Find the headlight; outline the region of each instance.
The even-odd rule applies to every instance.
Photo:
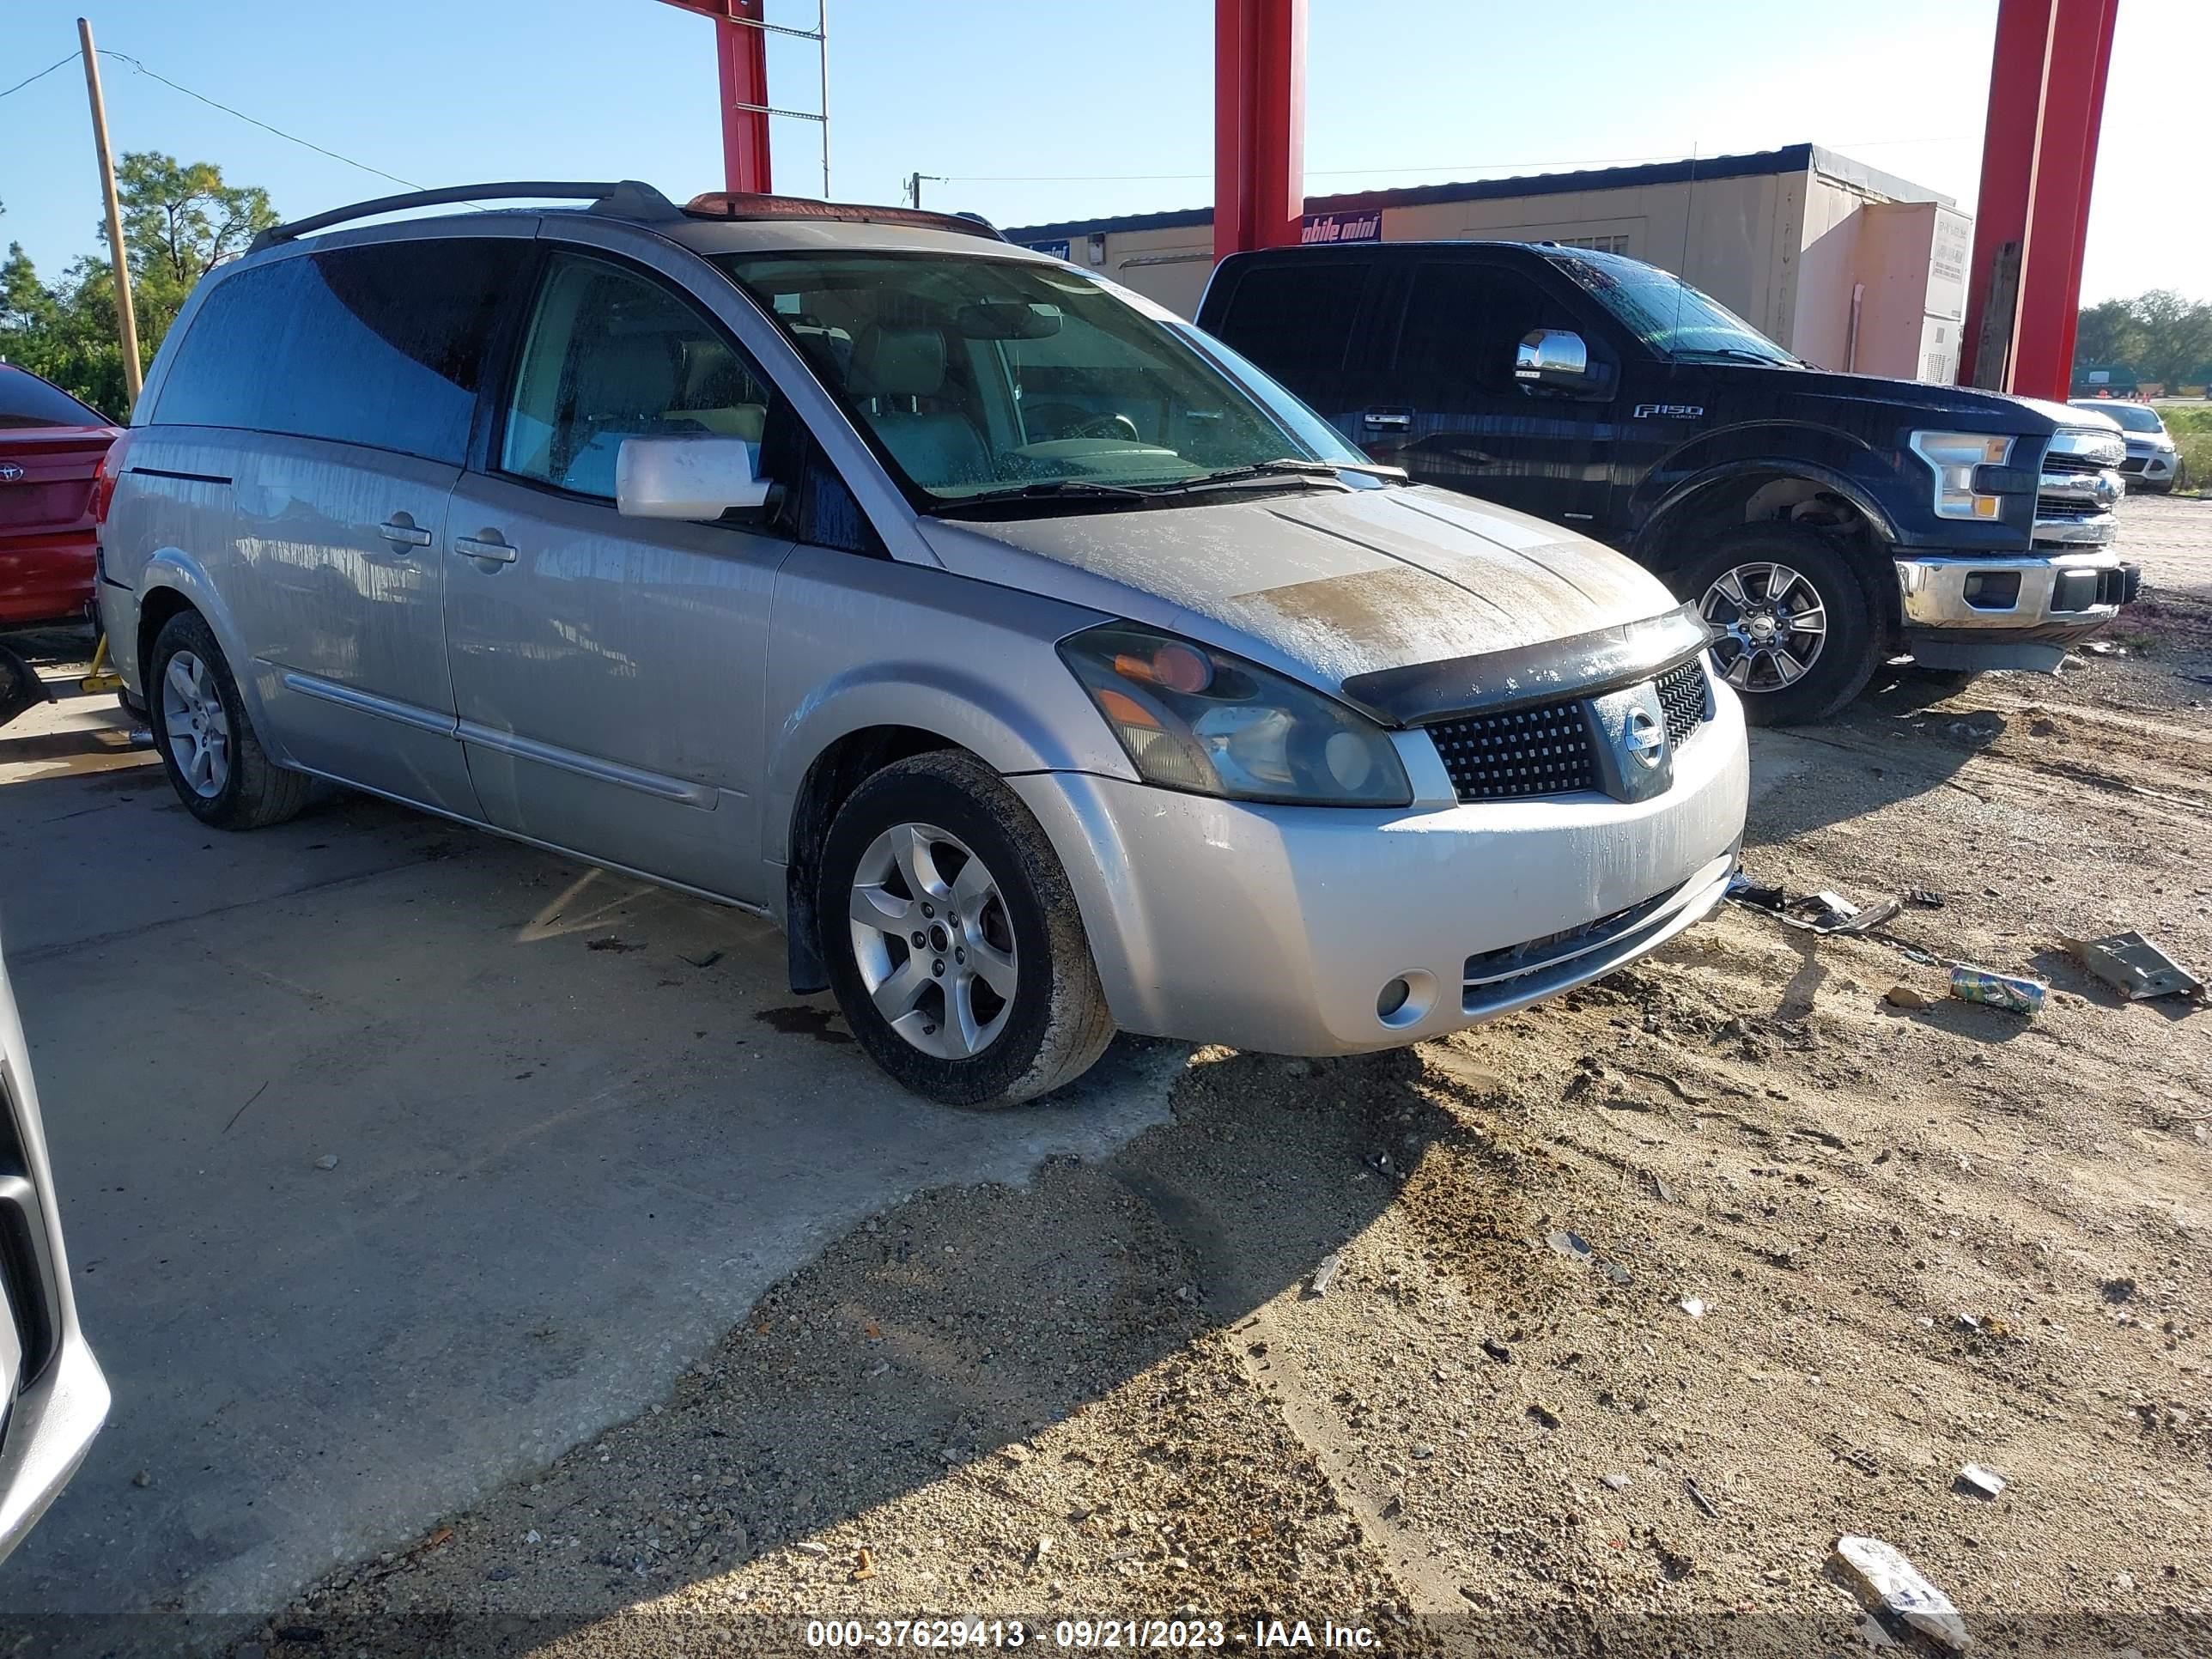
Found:
[[[1911,447],[1936,473],[1934,510],[1941,517],[1996,520],[2001,516],[2002,496],[1974,490],[1974,471],[1980,465],[2002,466],[2008,460],[2014,441],[2011,436],[1917,430],[1910,438]]]
[[[1413,797],[1407,775],[1386,732],[1367,719],[1301,684],[1234,656],[1136,624],[1112,623],[1070,636],[1057,647],[1108,721],[1141,777],[1150,783],[1181,791],[1242,799],[1311,805],[1406,805]]]

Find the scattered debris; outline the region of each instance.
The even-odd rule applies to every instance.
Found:
[[[318,1170],[326,1171],[333,1170],[338,1165],[339,1160],[337,1155],[331,1153],[326,1153],[316,1158],[313,1166]]]
[[[720,949],[711,949],[697,957],[682,955],[680,958],[693,966],[702,969],[712,967],[722,958],[725,953]]]
[[[2100,1279],[2100,1288],[2106,1302],[2117,1305],[2132,1300],[2138,1290],[2137,1281],[2131,1276],[2112,1276]]]
[[[1694,1480],[1685,1477],[1684,1487],[1686,1493],[1699,1510],[1711,1518],[1718,1518],[1720,1511],[1717,1507],[1707,1495],[1704,1493]]]
[[[150,1487],[153,1484],[153,1480],[149,1470],[141,1468],[132,1477],[131,1483],[134,1486],[143,1489]]]
[[[522,1541],[528,1545],[539,1545],[544,1541],[542,1534],[537,1529],[532,1528],[526,1533]]]
[[[2061,942],[2090,972],[2122,992],[2130,1000],[2181,995],[2200,1002],[2206,999],[2205,984],[2139,933],[2130,930],[2089,941],[2065,937]]]
[[[2023,976],[2006,975],[1973,964],[1960,963],[1952,968],[1949,977],[1949,994],[1955,1000],[1995,1006],[2032,1017],[2041,1011],[2049,988],[2045,982]]]
[[[625,941],[613,934],[587,941],[587,950],[593,951],[610,951],[623,953],[641,951],[646,947],[641,943]]]
[[[1681,1300],[1678,1304],[1691,1318],[1699,1320],[1704,1318],[1708,1310],[1708,1305],[1702,1298],[1692,1297]]]
[[[1554,1251],[1563,1256],[1586,1264],[1591,1260],[1593,1253],[1588,1242],[1571,1231],[1556,1231],[1548,1235],[1547,1242]]]
[[[1894,897],[1863,908],[1831,890],[1790,898],[1780,886],[1758,886],[1740,873],[1732,882],[1726,895],[1731,901],[1765,911],[1786,926],[1824,935],[1867,933],[1898,915],[1902,905]]]
[[[1527,1408],[1527,1416],[1544,1428],[1555,1430],[1559,1427],[1560,1420],[1557,1414],[1545,1403],[1540,1401],[1532,1402]]]
[[[1978,1464],[1970,1462],[1962,1467],[1958,1473],[1954,1484],[1961,1488],[1986,1499],[1994,1499],[2005,1490],[2008,1483],[2001,1475]]]
[[[1911,1010],[1923,1010],[1934,1006],[1936,1000],[1911,987],[1900,982],[1891,987],[1884,994],[1883,1000],[1890,1006]]]
[[[1616,1492],[1626,1491],[1633,1486],[1633,1480],[1628,1474],[1618,1472],[1610,1472],[1601,1475],[1601,1483]]]
[[[2124,647],[2106,640],[2090,640],[2083,642],[2081,648],[2084,652],[2099,656],[2115,656],[2124,657],[2127,653]]]
[[[1343,1251],[1332,1252],[1322,1258],[1310,1277],[1309,1287],[1311,1295],[1316,1297],[1326,1297],[1342,1266]]]
[[[850,1574],[848,1582],[856,1583],[865,1582],[877,1576],[877,1569],[871,1550],[865,1546],[857,1549],[855,1565]]]
[[[792,1547],[796,1552],[817,1557],[826,1557],[830,1553],[829,1547],[816,1540],[803,1540],[794,1543]]]
[[[1835,1556],[1858,1593],[1872,1605],[1954,1651],[1965,1650],[1971,1642],[1962,1618],[1951,1601],[1917,1571],[1903,1554],[1881,1540],[1848,1534],[1839,1537],[1834,1547]]]
[[[1511,1350],[1507,1345],[1495,1338],[1485,1338],[1481,1344],[1482,1351],[1495,1362],[1501,1364],[1510,1364],[1512,1358]]]
[[[1946,897],[1942,892],[1918,887],[1911,887],[1905,890],[1904,896],[1907,902],[1920,908],[1940,908],[1946,905]]]

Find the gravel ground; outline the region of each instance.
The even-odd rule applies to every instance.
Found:
[[[339,1574],[249,1636],[236,1654],[651,1656],[806,1650],[809,1621],[966,1619],[1023,1621],[1030,1642],[1108,1636],[1076,1620],[1186,1620],[1243,1649],[1268,1619],[1354,1627],[1389,1652],[1859,1652],[1881,1641],[1830,1561],[1838,1534],[1885,1539],[1954,1601],[1981,1647],[2005,1652],[2203,1654],[2212,1643],[2212,1410],[2203,1345],[2212,1311],[2212,1014],[2173,1001],[2125,1004],[2071,963],[2059,939],[2135,926],[2200,969],[2212,968],[2212,879],[2200,851],[2212,790],[2212,505],[2145,501],[2127,507],[2157,590],[2105,653],[2057,677],[1992,676],[1958,690],[1908,674],[1803,738],[1826,763],[1756,810],[1746,859],[1758,879],[1865,898],[1927,889],[1891,930],[1924,954],[2045,976],[2051,1000],[2035,1020],[1942,999],[1943,970],[1881,939],[1814,939],[1735,907],[1638,967],[1543,1009],[1407,1053],[1322,1064],[1202,1049],[1178,1085],[1175,1120],[1105,1163],[1053,1162],[1025,1186],[933,1193],[869,1221],[771,1293],[653,1411],[393,1553]],[[1971,1462],[2008,1482],[1993,1499],[1958,1484]],[[1884,1000],[1901,983],[1933,1000],[1920,1010]]]

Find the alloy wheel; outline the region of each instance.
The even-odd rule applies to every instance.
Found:
[[[888,1024],[912,1046],[940,1060],[966,1060],[982,1052],[1005,1030],[1018,985],[1017,948],[1005,899],[994,876],[969,848],[939,827],[903,822],[877,836],[860,859],[850,891],[850,941],[866,991]]]
[[[162,730],[172,757],[186,785],[203,800],[220,797],[228,781],[231,760],[231,733],[227,714],[210,668],[191,651],[179,649],[170,657],[161,687]]]
[[[1702,617],[1721,631],[1711,649],[1716,669],[1728,683],[1741,691],[1755,694],[1782,690],[1805,677],[1826,645],[1828,624],[1826,607],[1817,589],[1800,571],[1775,562],[1748,562],[1727,569],[1709,586],[1698,605]]]

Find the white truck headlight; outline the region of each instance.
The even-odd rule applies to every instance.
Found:
[[[1940,517],[1995,521],[2002,516],[2002,496],[1976,492],[1974,473],[1979,465],[2002,466],[2008,460],[2015,441],[2012,436],[1917,430],[1911,434],[1910,447],[1930,466],[1935,476],[1934,511]]]

